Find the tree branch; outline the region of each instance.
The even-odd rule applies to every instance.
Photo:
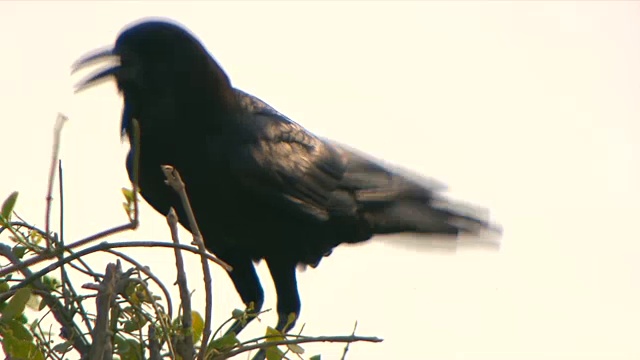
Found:
[[[213,301],[212,292],[212,279],[207,259],[207,254],[202,236],[199,229],[198,225],[185,189],[185,185],[176,169],[171,166],[163,165],[161,168],[167,180],[167,184],[177,192],[181,199],[183,207],[187,215],[189,224],[194,241],[197,245],[200,253],[204,277],[204,281],[206,297],[205,320],[200,350],[198,356],[198,360],[204,360],[209,337],[211,333],[211,322]]]
[[[271,340],[257,344],[242,346],[237,349],[224,354],[219,355],[213,358],[213,360],[223,360],[237,355],[241,353],[258,349],[264,349],[268,347],[282,345],[298,344],[314,342],[346,342],[348,343],[361,341],[366,342],[381,342],[384,340],[376,337],[365,337],[350,335],[352,336],[329,336],[309,337],[303,336],[295,339],[285,340]]]
[[[47,235],[45,238],[47,251],[50,250],[49,233],[50,235],[50,216],[53,197],[52,197],[56,165],[59,154],[61,132],[64,124],[68,119],[63,113],[59,113],[54,128],[54,137],[52,154],[48,182],[46,200],[45,223],[45,231]]]
[[[105,276],[101,283],[97,285],[89,284],[84,285],[82,288],[98,290],[96,298],[96,316],[94,330],[92,333],[93,342],[89,354],[89,359],[96,360],[111,359],[113,352],[113,334],[109,327],[111,323],[110,319],[111,309],[113,303],[118,294],[118,283],[120,282],[122,274],[120,262],[118,260],[117,264],[109,263],[106,268]]]
[[[184,264],[180,248],[175,247],[174,250],[176,262],[177,274],[177,278],[176,283],[178,284],[181,302],[182,314],[182,327],[184,332],[177,342],[175,347],[177,351],[183,359],[192,359],[195,352],[193,343],[192,312],[189,292],[187,278],[184,268]],[[178,229],[177,227],[178,221],[176,213],[172,206],[166,218],[170,229],[172,239],[175,244],[179,244]]]

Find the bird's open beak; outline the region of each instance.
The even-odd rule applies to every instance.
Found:
[[[115,76],[118,72],[120,68],[119,57],[111,48],[107,49],[99,49],[91,52],[78,59],[72,66],[72,74],[86,67],[105,60],[115,60],[116,64],[95,72],[86,77],[75,85],[75,93],[77,93],[107,80],[112,76]]]

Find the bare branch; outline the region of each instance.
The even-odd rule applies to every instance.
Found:
[[[347,342],[347,343],[363,341],[364,342],[382,342],[383,339],[375,337],[363,337],[350,335],[352,336],[329,336],[309,337],[303,336],[295,339],[275,340],[270,340],[265,342],[249,345],[242,346],[235,350],[214,357],[213,360],[224,360],[245,352],[258,349],[262,349],[273,346],[283,345],[298,344],[314,342]]]
[[[96,317],[94,330],[92,333],[93,342],[89,354],[89,359],[101,360],[110,358],[113,353],[113,334],[110,330],[110,310],[118,293],[118,284],[122,273],[119,260],[117,264],[109,263],[106,268],[104,280],[99,284],[94,286],[84,285],[83,288],[94,289],[99,291],[96,297]]]
[[[133,119],[132,123],[133,129],[133,139],[134,145],[132,149],[134,155],[133,172],[132,190],[134,195],[134,218],[131,222],[133,225],[133,229],[137,228],[139,224],[139,207],[138,203],[139,179],[139,169],[140,147],[140,132],[139,123],[137,119]]]
[[[190,296],[186,274],[184,268],[184,264],[180,248],[174,248],[177,272],[177,282],[179,289],[182,311],[182,327],[184,331],[183,335],[178,341],[175,348],[183,359],[192,359],[195,351],[193,342],[192,315]],[[178,221],[176,213],[172,206],[167,215],[167,220],[170,230],[172,239],[175,244],[179,244],[178,229],[177,227]]]
[[[45,238],[47,250],[50,250],[50,244],[48,236],[50,233],[50,216],[53,197],[52,197],[55,174],[56,164],[58,160],[60,144],[61,131],[64,124],[68,119],[64,114],[60,113],[59,112],[54,129],[54,137],[52,155],[50,168],[48,182],[46,201],[45,224],[45,232],[48,234]]]
[[[341,360],[345,360],[346,358],[347,353],[349,349],[350,342],[347,342],[344,349],[343,354],[341,358]],[[356,321],[354,325],[353,332],[352,331],[352,336],[355,336],[356,329],[358,324],[357,321]]]
[[[148,329],[149,352],[150,354],[149,360],[162,360],[162,358],[160,354],[160,345],[156,338],[156,330],[155,326],[151,325],[150,325]]]
[[[203,239],[198,226],[186,192],[185,185],[176,169],[171,166],[165,165],[161,167],[167,180],[168,185],[172,187],[179,195],[181,199],[183,207],[187,215],[190,228],[195,242],[200,250],[201,260],[203,271],[206,297],[205,320],[200,350],[198,356],[198,360],[204,360],[209,337],[211,333],[211,322],[213,301],[212,292],[212,279],[207,259],[207,252],[205,248]]]
[[[60,268],[63,291],[68,291],[71,295],[71,297],[65,296],[65,308],[69,308],[71,302],[75,303],[79,310],[78,312],[82,318],[89,332],[92,332],[92,325],[83,306],[82,301],[79,300],[78,295],[66,271],[65,266],[61,266]],[[57,236],[52,237],[53,245],[57,248],[64,248],[64,202],[63,181],[62,164],[61,160],[58,160],[58,171],[60,215],[59,213],[59,231]],[[63,252],[57,252],[59,261],[63,258]],[[49,235],[46,233],[45,238],[49,239]],[[46,250],[51,250],[48,246]],[[89,269],[88,265],[84,265]]]
[[[59,218],[59,239],[60,243],[64,245],[64,198],[63,177],[62,160],[58,160],[58,168],[59,190],[59,213],[60,211]]]

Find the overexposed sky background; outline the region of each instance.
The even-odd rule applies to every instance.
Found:
[[[83,76],[69,76],[71,63],[89,50],[111,44],[126,24],[150,15],[168,17],[182,23],[200,39],[228,73],[234,85],[257,96],[311,130],[450,185],[452,196],[488,207],[505,230],[500,252],[459,251],[455,256],[394,246],[392,240],[339,248],[316,269],[298,274],[303,306],[299,326],[304,322],[306,335],[348,334],[358,319],[360,334],[384,337],[382,344],[353,344],[347,359],[640,359],[640,249],[637,226],[640,209],[640,3],[636,2],[302,2],[30,2],[0,2],[0,36],[2,47],[0,74],[0,143],[3,153],[0,199],[17,189],[20,193],[17,211],[25,218],[43,227],[45,190],[54,121],[58,112],[68,114],[61,151],[64,168],[66,236],[67,243],[125,221],[120,187],[129,186],[123,161],[129,145],[120,143],[119,127],[122,104],[113,84],[106,84],[74,97],[72,85]],[[225,273],[214,267],[215,325],[242,305]],[[170,240],[165,219],[144,203],[140,230],[109,239]],[[132,253],[170,284],[175,278],[171,251],[146,249]],[[190,270],[196,310],[204,308],[198,262],[194,256]],[[340,358],[343,345],[306,345],[309,355],[321,352],[324,360]],[[265,308],[275,307],[275,293],[264,263],[258,267],[266,294]],[[275,325],[275,311],[241,335],[244,340],[261,334],[266,324]]]

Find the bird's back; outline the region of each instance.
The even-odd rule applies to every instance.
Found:
[[[241,139],[235,136],[215,134],[204,137],[192,136],[181,138],[175,134],[171,153],[160,149],[160,145],[143,137],[140,180],[143,197],[161,213],[166,213],[169,205],[176,208],[182,223],[188,228],[185,215],[178,198],[166,186],[159,168],[162,163],[170,163],[180,171],[185,181],[198,222],[210,250],[222,257],[226,252],[241,251],[254,259],[285,254],[298,262],[314,266],[339,243],[354,243],[370,239],[376,233],[420,232],[427,233],[455,234],[487,225],[482,219],[451,210],[451,203],[438,198],[437,192],[444,188],[433,182],[411,180],[376,163],[365,156],[336,143],[317,138],[258,98],[236,90],[246,121],[255,121],[247,135]],[[260,181],[250,181],[235,169],[252,165],[245,162],[246,149],[255,150],[252,142],[259,141],[261,133],[266,132],[269,126],[293,126],[311,138],[303,141],[323,146],[324,152],[319,155],[331,158],[333,168],[339,168],[330,190],[320,196],[327,216],[314,216],[313,207],[303,201],[312,203],[313,195],[308,198],[301,196],[286,204],[277,189],[269,187],[264,191],[259,191]],[[307,156],[309,162],[320,161],[307,154],[291,152],[290,157]],[[282,184],[292,187],[297,185],[283,180]],[[162,160],[160,154],[166,154]]]

